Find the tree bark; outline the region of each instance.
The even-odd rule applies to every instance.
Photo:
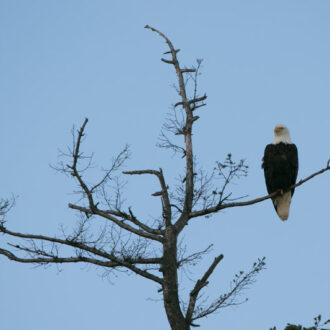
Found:
[[[173,226],[169,226],[166,230],[166,237],[165,241],[163,245],[163,265],[162,267],[164,283],[163,286],[163,290],[164,304],[168,320],[172,330],[189,330],[190,326],[188,325],[184,316],[182,313],[179,300],[178,284],[177,269],[177,236],[175,230]]]

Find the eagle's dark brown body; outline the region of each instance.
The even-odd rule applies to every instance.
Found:
[[[296,182],[298,170],[298,156],[297,147],[293,144],[280,142],[276,144],[268,144],[265,149],[262,166],[264,172],[267,190],[269,194],[279,190],[280,189],[284,191],[294,184]],[[275,208],[282,220],[286,220],[281,217],[278,211],[279,203],[283,201],[279,199],[282,196],[273,198],[273,203]],[[288,207],[290,206],[291,198],[294,193],[294,187],[290,192],[290,196],[286,196],[288,200]]]

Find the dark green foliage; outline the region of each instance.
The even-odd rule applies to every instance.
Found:
[[[300,325],[296,325],[288,323],[284,330],[330,330],[330,328],[324,328],[324,327],[326,324],[330,324],[330,319],[329,319],[323,323],[321,323],[321,315],[316,316],[318,317],[314,317],[314,326],[306,328],[307,327],[303,327]],[[274,328],[270,328],[270,330],[276,330],[276,327],[272,327]]]
[[[300,325],[296,325],[288,324],[285,328],[284,330],[303,330],[303,329],[305,330],[306,328],[302,328],[302,326]]]

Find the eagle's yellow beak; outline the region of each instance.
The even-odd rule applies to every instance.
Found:
[[[274,129],[274,132],[277,133],[281,130],[281,127],[277,125],[276,125]]]

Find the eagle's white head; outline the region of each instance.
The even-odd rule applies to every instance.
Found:
[[[274,129],[274,137],[273,144],[277,144],[281,142],[289,144],[293,143],[291,141],[290,134],[288,129],[285,125],[281,124],[277,124]]]

